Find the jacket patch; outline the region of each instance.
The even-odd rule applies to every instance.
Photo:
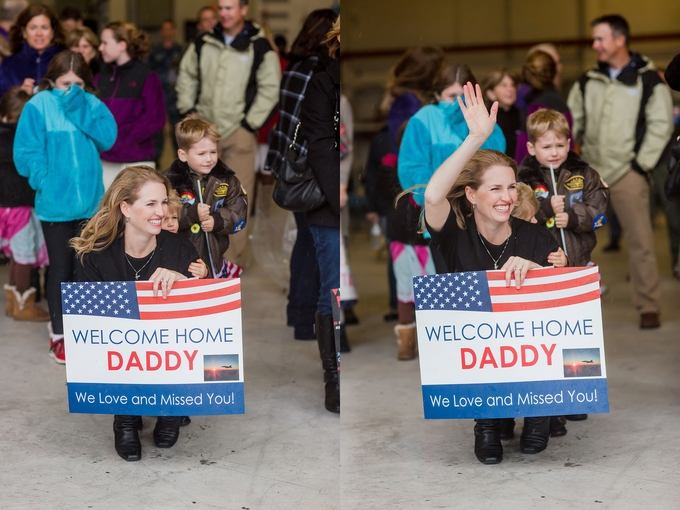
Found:
[[[233,231],[233,233],[235,233],[239,232],[244,228],[246,223],[245,220],[241,219],[235,224]]]
[[[565,183],[565,188],[571,191],[582,190],[584,187],[584,177],[579,175],[580,176],[574,176],[568,179]]]
[[[229,184],[227,183],[220,183],[214,193],[215,198],[216,197],[226,197],[229,188]]]
[[[603,214],[598,214],[594,219],[592,225],[593,230],[596,230],[602,227],[607,223],[606,216]]]
[[[583,191],[580,191],[569,195],[571,196],[569,198],[570,206],[572,207],[576,204],[583,203]]]
[[[190,229],[191,233],[195,234],[199,233],[201,229],[199,224],[197,223],[196,223],[192,225]]]
[[[221,198],[220,200],[216,201],[213,207],[213,212],[216,212],[223,206],[225,198]]]
[[[549,194],[548,188],[541,184],[538,184],[534,189],[534,193],[536,198],[539,199],[544,199],[548,198]]]
[[[184,205],[193,205],[195,202],[195,195],[190,191],[183,191],[180,195],[180,202]]]
[[[553,216],[546,221],[546,227],[549,228],[553,228],[555,225],[555,219]]]

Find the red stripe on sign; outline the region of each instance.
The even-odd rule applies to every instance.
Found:
[[[510,287],[489,287],[491,296],[504,295],[523,295],[562,290],[580,287],[589,284],[599,282],[599,275],[596,273],[566,281],[543,284],[533,285],[528,284],[527,279],[522,287],[517,290],[513,283]]]
[[[532,302],[502,303],[492,303],[493,312],[506,312],[519,311],[534,310],[559,307],[577,304],[595,300],[600,298],[600,289],[572,297]]]
[[[217,289],[205,292],[198,292],[190,294],[174,295],[172,294],[172,290],[165,300],[162,299],[160,290],[157,297],[149,296],[150,297],[138,296],[138,301],[139,305],[161,305],[194,302],[208,299],[212,299],[234,294],[240,292],[240,284],[229,287]]]
[[[211,284],[222,284],[226,282],[238,280],[238,278],[226,278],[222,279],[189,279],[179,280],[174,283],[178,288],[186,288],[199,287]],[[137,281],[135,283],[137,290],[153,290],[153,281]]]
[[[150,320],[171,319],[197,317],[207,315],[225,312],[235,310],[241,308],[241,300],[238,300],[223,304],[194,310],[174,310],[164,311],[144,312],[140,311],[140,320]]]
[[[550,268],[550,276],[547,276],[543,271],[538,269],[530,270],[527,273],[526,278],[546,277],[550,277],[582,271],[587,268],[578,267],[578,268],[570,267],[572,268]],[[494,281],[505,280],[505,271],[498,270],[498,271],[490,270],[486,272],[488,281]]]

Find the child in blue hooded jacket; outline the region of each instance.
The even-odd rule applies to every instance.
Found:
[[[63,325],[61,309],[60,283],[71,280],[74,267],[74,253],[69,247],[69,240],[79,234],[81,223],[89,218],[97,211],[104,189],[99,151],[108,149],[114,144],[117,134],[116,122],[108,108],[94,94],[95,89],[91,72],[81,55],[66,50],[54,57],[40,86],[40,91],[25,105],[19,120],[14,143],[14,162],[19,174],[28,178],[29,184],[35,191],[35,209],[42,226],[50,262],[50,277],[45,288],[51,319],[50,326],[50,354],[57,363],[65,363],[63,344]]]

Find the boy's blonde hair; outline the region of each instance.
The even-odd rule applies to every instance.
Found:
[[[179,219],[181,212],[183,207],[178,194],[176,190],[172,189],[168,194],[168,207],[170,214],[175,213]]]
[[[533,144],[548,131],[552,131],[568,139],[570,138],[570,128],[566,117],[561,113],[555,110],[542,108],[528,116],[526,124],[529,141]]]
[[[186,152],[194,145],[206,137],[216,143],[220,140],[219,132],[215,126],[201,119],[196,119],[187,117],[178,123],[175,129],[175,134],[178,146],[182,150]]]
[[[516,187],[518,198],[512,211],[511,215],[526,221],[530,221],[532,217],[534,217],[539,208],[539,204],[531,187],[524,183],[517,183]]]

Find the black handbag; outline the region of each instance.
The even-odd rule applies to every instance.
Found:
[[[680,202],[680,141],[676,141],[671,150],[671,156],[669,170],[664,185],[664,192],[669,201]]]
[[[300,125],[298,121],[293,139],[285,158],[283,158],[277,172],[277,177],[272,196],[275,203],[281,208],[295,212],[309,212],[318,208],[326,203],[326,199],[312,170],[308,165],[306,155],[299,155],[296,146],[296,139]]]

